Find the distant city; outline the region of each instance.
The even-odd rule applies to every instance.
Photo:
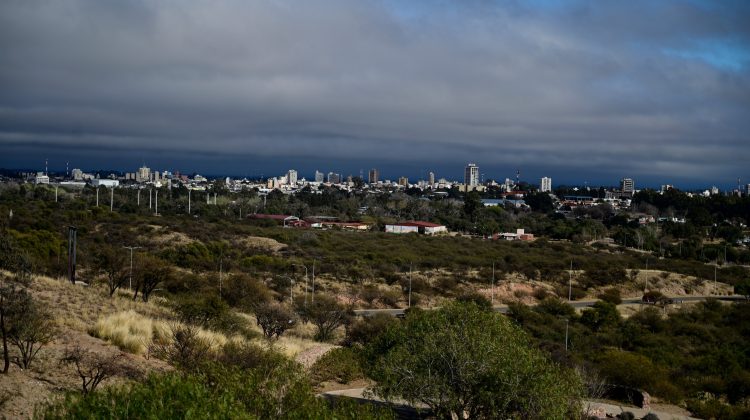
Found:
[[[46,160],[44,170],[32,171],[0,169],[0,180],[14,180],[37,184],[51,184],[72,188],[82,188],[87,185],[93,186],[139,188],[145,187],[158,188],[172,188],[178,186],[200,191],[205,190],[209,184],[222,179],[230,191],[236,192],[253,188],[264,194],[276,189],[284,193],[293,194],[307,187],[333,186],[348,191],[364,189],[397,191],[406,189],[433,190],[438,194],[453,189],[463,192],[496,190],[505,195],[520,199],[528,192],[553,192],[553,178],[548,176],[532,180],[522,179],[520,170],[516,170],[515,177],[502,180],[491,178],[485,179],[476,163],[467,163],[463,171],[463,180],[447,179],[429,170],[425,179],[414,180],[404,175],[386,179],[376,167],[361,172],[358,176],[315,170],[309,179],[299,174],[297,170],[291,169],[276,176],[251,178],[243,177],[208,177],[195,173],[188,174],[178,171],[156,170],[144,165],[131,172],[100,170],[85,172],[79,168],[69,168],[67,164],[65,171],[48,171]],[[591,185],[587,182],[577,186],[567,185],[568,193],[573,192],[582,199],[587,197],[606,200],[628,200],[638,191],[634,176],[621,177],[618,186],[601,186]],[[750,195],[750,183],[744,185],[738,177],[735,188],[723,190],[714,185],[700,189],[682,189],[690,195]],[[661,192],[680,187],[670,184],[663,184],[656,188]]]

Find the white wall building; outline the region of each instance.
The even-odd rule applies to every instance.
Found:
[[[293,186],[297,184],[298,176],[297,171],[292,169],[290,170],[289,170],[287,174],[287,178],[288,184],[292,185]]]
[[[469,163],[465,168],[464,180],[464,184],[468,186],[475,186],[479,185],[479,169],[477,165],[473,163]]]
[[[541,178],[540,188],[540,192],[551,192],[552,190],[552,179],[549,177],[545,177]]]
[[[119,186],[119,182],[118,180],[106,179],[92,179],[91,182],[93,187],[103,186],[113,188],[113,187],[117,187]]]

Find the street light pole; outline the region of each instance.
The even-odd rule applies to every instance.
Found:
[[[123,246],[123,248],[131,250],[130,251],[130,266],[129,285],[129,289],[132,290],[132,286],[133,268],[133,250],[143,248],[139,246]]]
[[[188,214],[192,213],[191,212],[191,191],[192,190],[188,189]]]
[[[315,291],[315,264],[316,260],[314,259],[313,258],[312,275],[312,288],[311,301],[314,305]]]
[[[569,274],[569,302],[571,302],[572,298],[572,274],[573,262],[571,259]]]
[[[491,303],[493,307],[494,305],[494,296],[495,276],[495,264],[493,261],[492,266],[492,274],[491,293]]]

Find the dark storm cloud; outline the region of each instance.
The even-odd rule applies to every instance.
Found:
[[[182,153],[267,156],[276,159],[289,156],[344,160],[369,158],[382,162],[448,162],[460,166],[468,159],[491,165],[519,165],[624,172],[677,178],[747,176],[750,82],[748,56],[750,6],[743,2],[665,1],[517,2],[463,1],[459,2],[317,1],[254,0],[198,1],[5,0],[0,6],[0,144],[7,152],[0,164],[12,166],[13,150],[34,145],[142,152],[178,150]]]

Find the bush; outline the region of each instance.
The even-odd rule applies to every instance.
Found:
[[[617,305],[621,304],[622,302],[621,294],[619,289],[613,287],[606,289],[601,293],[597,297],[605,302]]]
[[[387,314],[377,314],[371,317],[356,318],[353,322],[346,326],[346,335],[344,344],[348,346],[361,345],[366,345],[382,333],[394,323],[399,322],[397,318]]]
[[[362,379],[364,375],[358,359],[353,350],[349,348],[336,348],[329,351],[315,362],[310,369],[311,378],[317,383],[331,381],[335,381],[341,384],[345,384],[358,379]]]
[[[456,302],[469,303],[473,303],[477,305],[480,309],[490,311],[492,310],[492,305],[490,300],[483,295],[475,292],[471,292],[463,294],[456,298]]]

